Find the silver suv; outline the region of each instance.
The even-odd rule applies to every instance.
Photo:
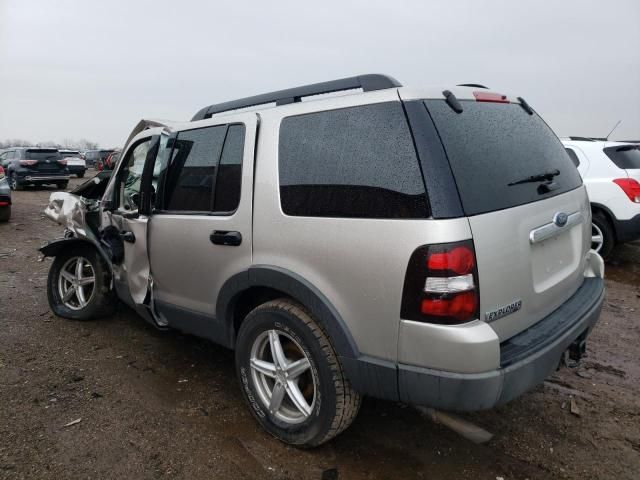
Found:
[[[255,418],[269,433],[290,444],[316,446],[345,430],[356,416],[363,395],[450,410],[483,410],[505,403],[537,385],[567,357],[578,360],[603,303],[603,261],[590,247],[591,223],[589,202],[578,172],[555,135],[523,99],[496,93],[477,85],[450,88],[406,88],[384,75],[366,75],[281,91],[203,108],[190,122],[172,124],[142,121],[133,133],[100,201],[99,179],[88,183],[88,194],[53,193],[47,214],[67,227],[66,236],[40,249],[46,256],[55,256],[48,279],[49,302],[57,316],[83,320],[111,314],[116,304],[115,295],[157,328],[176,328],[234,349],[240,386]]]

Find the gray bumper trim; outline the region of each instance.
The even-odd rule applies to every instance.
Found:
[[[599,317],[604,297],[604,281],[599,278],[586,278],[585,283],[567,303],[583,306],[571,312],[576,316],[568,321],[568,308],[560,308],[542,321],[553,322],[555,316],[558,322],[571,323],[571,327],[564,329],[555,339],[545,341],[538,350],[529,350],[529,355],[504,368],[476,374],[466,374],[447,372],[400,364],[398,368],[398,383],[400,399],[404,402],[448,410],[470,411],[486,409],[503,404],[517,397],[539,384],[556,369],[564,352],[575,339],[592,329]]]
[[[28,182],[31,181],[47,181],[51,180],[58,181],[64,181],[70,179],[69,175],[46,175],[48,176],[40,175],[27,175],[23,177],[23,180]]]

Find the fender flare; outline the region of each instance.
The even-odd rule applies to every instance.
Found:
[[[346,324],[336,309],[321,291],[301,276],[289,270],[269,265],[256,265],[229,278],[220,289],[216,306],[216,317],[228,325],[230,338],[230,346],[234,346],[236,335],[233,316],[236,303],[242,293],[253,287],[266,287],[278,290],[291,297],[306,307],[329,335],[339,356],[356,359],[360,355],[357,346]]]
[[[75,247],[81,244],[85,244],[90,245],[98,251],[105,261],[108,267],[110,272],[112,272],[112,265],[111,261],[100,247],[91,241],[87,239],[75,237],[71,237],[67,238],[61,238],[53,240],[44,245],[38,249],[45,257],[54,257],[60,254],[64,250]]]

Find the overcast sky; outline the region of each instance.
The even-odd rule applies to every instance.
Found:
[[[199,108],[212,103],[288,87],[364,73],[387,73],[409,86],[432,85],[450,86],[470,81],[524,97],[560,135],[604,136],[620,118],[623,122],[612,138],[640,138],[640,0],[580,1],[338,1],[163,1],[0,0],[0,140],[16,138],[38,141],[87,138],[107,147],[121,145],[140,118],[189,119]]]

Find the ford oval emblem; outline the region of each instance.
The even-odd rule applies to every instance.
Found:
[[[564,227],[567,223],[568,219],[568,215],[563,212],[559,212],[555,214],[553,218],[553,222],[556,226],[560,227]]]

